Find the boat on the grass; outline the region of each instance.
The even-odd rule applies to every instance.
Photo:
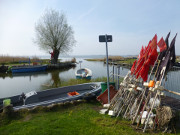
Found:
[[[0,103],[2,107],[3,103],[3,101],[11,99],[10,100],[14,110],[17,110],[25,108],[32,108],[36,106],[46,106],[51,104],[64,102],[77,100],[82,99],[88,99],[100,95],[101,91],[101,82],[93,82],[91,83],[86,83],[77,85],[62,87],[50,89],[38,92],[32,91],[28,93],[24,94],[25,93],[18,95],[14,96],[0,99]],[[69,94],[69,93],[71,93],[71,97]],[[73,93],[78,93],[76,94],[72,94]]]
[[[11,68],[12,73],[23,73],[32,72],[36,72],[45,71],[47,69],[47,65],[31,65],[33,66],[29,65],[31,66],[27,65],[29,66],[14,67]]]
[[[75,72],[75,74],[77,79],[91,79],[92,75],[92,71],[90,69],[86,68],[81,68],[79,69]]]

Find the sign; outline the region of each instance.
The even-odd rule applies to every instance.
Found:
[[[99,42],[106,42],[106,36],[107,36],[107,42],[112,42],[112,35],[104,35],[100,35],[99,38]]]
[[[99,35],[99,42],[105,42],[106,46],[106,58],[107,72],[107,81],[108,95],[108,104],[110,104],[110,95],[109,82],[109,72],[108,59],[108,46],[107,42],[112,42],[112,35],[106,35],[108,34],[104,35]]]

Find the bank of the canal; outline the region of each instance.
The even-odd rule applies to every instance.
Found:
[[[46,68],[47,71],[56,69],[60,69],[71,68],[76,66],[76,63],[72,62],[60,62],[62,63],[52,64],[47,64],[47,70]],[[23,64],[13,65],[9,64],[11,65],[5,65],[3,63],[0,67],[0,73],[7,73],[7,72],[11,73],[11,70],[10,69],[14,67],[19,67],[28,66],[28,64],[24,65],[26,64],[21,65]],[[32,63],[31,65],[33,65]]]
[[[142,133],[142,131],[134,129],[129,121],[124,120],[120,118],[111,117],[106,115],[99,114],[99,111],[102,107],[100,103],[95,100],[89,101],[81,101],[73,103],[59,104],[52,107],[47,108],[39,107],[34,109],[30,111],[26,110],[22,110],[14,113],[17,114],[10,117],[0,114],[0,132],[2,135],[11,134],[27,135],[36,134],[50,134],[77,135],[92,135],[90,134],[99,135],[122,135],[126,134],[131,135],[137,135],[141,134],[146,135],[155,134],[153,135],[163,134],[160,132],[154,133],[153,134],[151,130],[146,133]]]

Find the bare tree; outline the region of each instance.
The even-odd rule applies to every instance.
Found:
[[[40,18],[38,22],[35,26],[35,30],[36,34],[35,42],[39,45],[40,48],[48,52],[53,51],[53,58],[51,59],[53,64],[56,64],[58,60],[59,54],[66,53],[72,50],[72,46],[75,45],[74,33],[71,26],[69,25],[68,25],[66,17],[64,13],[60,13],[57,11],[50,9],[52,10],[46,10],[45,14]]]

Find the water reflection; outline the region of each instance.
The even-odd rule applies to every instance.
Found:
[[[58,88],[56,87],[61,86],[61,80],[59,76],[60,71],[56,71],[58,72],[51,72],[51,79],[52,83],[51,87],[55,87]]]
[[[41,83],[41,88],[39,89],[43,90],[51,88],[56,88],[61,86],[62,81],[63,81],[65,80],[60,78],[62,77],[60,77],[62,73],[66,72],[70,72],[68,71],[73,69],[75,68],[70,69],[72,68],[66,68],[62,70],[55,70],[48,72],[48,76],[50,76],[50,78],[46,80],[42,85]]]
[[[61,86],[62,82],[65,82],[69,80],[69,79],[76,78],[75,73],[76,70],[80,68],[80,65],[75,66],[77,67],[71,68],[66,68],[62,70],[59,70],[59,69],[46,72],[33,73],[29,74],[30,73],[22,74],[6,74],[0,75],[0,98],[21,94],[22,92],[26,93],[32,91],[39,91],[43,90],[57,87]],[[103,64],[103,62],[99,62],[95,61],[96,62],[88,61],[87,61],[82,58],[76,60],[79,61],[83,61],[81,65],[82,69],[86,67],[92,70],[93,75],[92,78],[104,77],[108,74],[107,73],[106,65]],[[124,68],[125,69],[121,70],[121,73],[123,76],[127,74],[128,69]],[[112,66],[110,64],[109,68],[109,71],[112,71]]]

